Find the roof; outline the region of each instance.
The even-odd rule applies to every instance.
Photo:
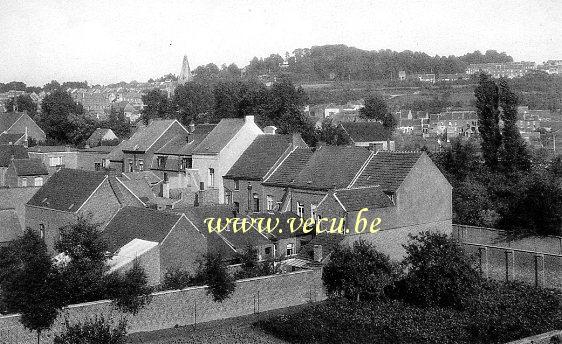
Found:
[[[370,142],[385,141],[391,138],[392,132],[386,129],[381,123],[375,122],[341,122],[340,124],[349,136],[353,142]]]
[[[352,186],[353,187],[380,185],[383,191],[388,191],[393,192],[398,189],[414,165],[419,159],[423,153],[421,152],[394,152],[378,151],[365,167]]]
[[[29,150],[30,152],[39,153],[43,153],[62,152],[72,152],[77,151],[77,149],[73,147],[67,146],[33,146],[35,147],[30,147]]]
[[[0,132],[3,132],[7,130],[22,117],[22,116],[26,114],[22,112],[7,112],[3,113],[0,113]]]
[[[313,154],[312,150],[308,148],[296,148],[281,162],[267,179],[262,183],[266,185],[287,186],[294,180]]]
[[[5,243],[16,239],[23,233],[22,226],[19,220],[17,213],[15,209],[0,209],[0,243]]]
[[[144,180],[148,182],[150,184],[156,184],[162,181],[162,179],[153,172],[148,170],[144,170],[146,171],[130,172],[123,172],[122,175],[124,177],[123,180]]]
[[[243,126],[246,121],[242,118],[226,118],[221,120],[218,124],[192,152],[192,154],[217,154],[224,148]]]
[[[345,211],[358,211],[364,208],[375,209],[393,206],[394,204],[388,196],[383,191],[380,186],[370,186],[364,187],[334,190],[333,197],[335,197],[339,203],[343,206]]]
[[[14,159],[13,162],[15,170],[17,176],[31,176],[44,175],[48,175],[48,171],[40,159]]]
[[[87,142],[93,142],[97,143],[101,142],[103,138],[106,134],[110,132],[112,133],[114,132],[110,129],[106,128],[96,128],[95,130],[90,136],[87,140]]]
[[[25,138],[25,133],[0,133],[0,145],[13,144],[20,141]]]
[[[115,148],[117,146],[113,146],[99,145],[100,146],[92,147],[80,150],[79,152],[94,153],[104,154],[108,154],[112,152]]]
[[[261,180],[282,156],[289,147],[292,141],[292,136],[288,135],[271,135],[266,134],[259,135],[243,153],[223,178],[234,179],[257,180]]]
[[[138,207],[123,207],[114,215],[105,228],[102,235],[107,240],[111,253],[116,251],[134,239],[138,239],[161,243],[183,215],[171,212],[160,211],[148,208]]]
[[[194,131],[190,133],[185,136],[177,136],[173,138],[169,141],[161,148],[155,154],[168,155],[192,155],[193,151],[217,125],[211,124],[202,124],[196,126]]]
[[[16,159],[24,159],[29,158],[28,152],[27,148],[21,145],[0,145],[0,167],[7,167],[11,164],[12,155]]]
[[[314,237],[310,242],[303,246],[301,248],[298,254],[299,257],[307,259],[313,259],[314,245],[322,245],[322,254],[323,258],[327,257],[340,243],[344,239],[344,235],[338,234],[333,234],[322,232]]]
[[[24,225],[25,219],[25,205],[40,188],[41,187],[19,187],[17,188],[0,188],[0,209],[5,209],[10,208],[15,209],[18,214],[21,224]]]
[[[127,143],[126,139],[125,141],[120,142],[117,146],[110,147],[113,149],[107,154],[106,158],[110,160],[111,161],[120,161],[122,162],[124,155],[122,149]]]
[[[93,193],[107,177],[103,172],[70,169],[62,168],[50,177],[47,181],[28,202],[28,205],[41,207],[68,212],[76,212]]]
[[[109,269],[109,273],[116,271],[125,266],[152,249],[158,245],[158,242],[149,241],[138,239],[133,239],[118,250],[112,258],[108,262]]]
[[[124,178],[117,178],[122,185],[131,193],[138,198],[145,204],[149,202],[154,200],[155,196],[147,180],[145,179],[138,179],[128,180]]]
[[[343,188],[349,185],[371,154],[369,150],[361,147],[335,146],[323,146],[316,150],[304,167],[297,176],[291,186],[297,188],[316,190],[327,190],[337,188]]]
[[[187,131],[177,120],[153,120],[148,126],[141,128],[134,133],[130,139],[126,141],[121,148],[122,151],[147,151],[175,122]]]

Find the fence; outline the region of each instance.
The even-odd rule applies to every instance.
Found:
[[[69,319],[70,323],[81,321],[99,315],[112,319],[127,318],[130,333],[160,330],[170,328],[189,325],[241,316],[323,300],[325,296],[321,279],[321,270],[315,269],[255,278],[237,281],[235,290],[231,297],[221,303],[213,302],[211,297],[206,293],[206,287],[196,287],[175,291],[153,293],[151,302],[135,316],[124,314],[116,310],[110,301],[103,301],[69,306],[65,308],[55,323],[51,331],[42,335],[42,343],[52,343],[53,335],[63,329],[65,319]],[[36,343],[36,335],[23,328],[19,320],[20,315],[0,316],[0,344],[12,344],[17,343],[26,344]]]

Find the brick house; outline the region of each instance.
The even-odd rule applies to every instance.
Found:
[[[25,159],[29,158],[28,150],[25,146],[19,145],[0,145],[0,187],[5,186],[6,181],[5,180],[6,173],[13,159]]]
[[[51,175],[62,168],[78,169],[78,156],[77,149],[67,146],[35,146],[29,148],[29,157],[41,160],[47,168],[49,175]]]
[[[145,204],[122,183],[118,178],[99,172],[69,169],[63,168],[51,176],[47,181],[26,204],[25,213],[25,226],[38,232],[45,241],[49,250],[52,252],[55,241],[59,238],[59,228],[76,222],[77,218],[81,216],[86,217],[93,223],[99,224],[103,227],[116,212],[123,206],[138,206],[142,208]]]
[[[0,138],[2,134],[25,134],[26,136],[25,140],[32,139],[36,142],[44,142],[46,138],[46,134],[45,133],[26,112],[10,112],[6,113],[0,113]]]
[[[341,122],[339,125],[348,136],[353,145],[360,147],[368,147],[374,150],[395,150],[395,143],[392,139],[392,132],[384,128],[381,123],[375,122]]]
[[[223,177],[255,139],[264,132],[254,123],[254,116],[247,116],[244,118],[234,118],[222,119],[219,123],[192,152],[193,162],[193,168],[187,170],[191,177],[192,185],[200,191],[200,203],[213,204],[225,204],[225,198]]]
[[[44,182],[48,178],[48,174],[47,170],[41,161],[37,159],[13,159],[5,174],[5,186],[10,187],[29,187],[42,186]]]
[[[249,212],[272,211],[277,207],[277,202],[281,201],[280,197],[275,198],[274,196],[265,192],[265,187],[262,186],[262,181],[293,151],[297,148],[307,148],[306,144],[298,134],[292,135],[285,135],[265,134],[258,136],[244,152],[223,178],[225,192],[226,204],[232,204],[236,211],[244,214]]]
[[[110,252],[115,253],[110,263],[111,268],[115,270],[126,268],[132,265],[135,259],[139,259],[145,267],[151,285],[159,284],[167,271],[178,268],[194,274],[198,266],[198,261],[207,251],[207,238],[197,226],[183,214],[161,211],[138,207],[124,207],[119,210],[108,223],[103,232],[103,237],[107,239]]]

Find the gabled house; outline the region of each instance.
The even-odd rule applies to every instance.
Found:
[[[119,140],[118,138],[111,129],[105,128],[96,128],[96,129],[90,136],[87,140],[86,143],[89,147],[94,147],[102,145],[105,143],[114,141]]]
[[[51,253],[55,242],[59,237],[59,229],[76,221],[78,217],[87,217],[92,222],[104,226],[119,209],[125,206],[146,206],[143,202],[120,182],[117,177],[100,172],[68,169],[61,169],[50,177],[47,181],[26,204],[25,217],[25,225],[38,232],[45,241]]]
[[[140,128],[133,134],[131,138],[118,147],[123,152],[123,172],[135,172],[149,170],[154,154],[173,138],[180,136],[184,137],[188,135],[188,130],[180,123],[176,120],[154,120],[148,126]]]
[[[9,112],[5,113],[0,113],[0,136],[5,133],[10,134],[25,134],[26,136],[25,140],[32,139],[36,142],[44,142],[46,138],[45,133],[26,112]]]
[[[181,213],[165,212],[146,208],[132,207],[123,207],[111,219],[103,231],[103,237],[107,240],[110,252],[114,254],[110,264],[112,270],[128,269],[137,258],[148,274],[149,284],[154,285],[161,283],[165,273],[174,269],[181,269],[194,274],[198,265],[198,261],[207,253],[207,239],[201,228],[197,227],[193,221]]]
[[[13,159],[5,174],[5,186],[10,187],[27,187],[42,186],[46,178],[48,178],[48,171],[41,161],[37,159]]]
[[[242,154],[259,135],[264,133],[254,122],[254,116],[247,116],[244,118],[234,118],[222,119],[219,123],[192,152],[193,162],[193,168],[187,170],[191,176],[190,180],[199,191],[198,196],[198,203],[203,204],[221,204],[225,203],[225,198],[223,181],[223,177],[230,169]]]
[[[395,150],[395,143],[392,137],[392,132],[383,127],[382,123],[374,122],[341,122],[339,125],[348,136],[353,145],[360,147],[368,147],[374,150],[388,150],[392,151]]]
[[[232,204],[236,211],[244,214],[249,212],[272,211],[276,209],[277,205],[282,199],[271,194],[266,193],[262,183],[273,170],[293,151],[297,148],[306,148],[308,147],[299,134],[289,135],[263,134],[258,136],[244,152],[227,173],[223,176],[226,204]]]
[[[7,170],[11,163],[13,159],[25,159],[29,158],[28,149],[21,145],[0,145],[0,186],[6,186],[6,181],[5,179]]]
[[[78,169],[78,150],[69,146],[35,146],[29,148],[29,157],[41,160],[47,168],[49,175],[51,175],[62,168]]]

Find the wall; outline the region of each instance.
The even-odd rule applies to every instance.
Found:
[[[75,305],[66,308],[55,322],[52,331],[44,334],[41,343],[47,344],[52,343],[53,334],[62,330],[65,317],[72,322],[80,321],[100,315],[110,316],[114,319],[118,319],[123,316],[127,318],[129,327],[129,333],[153,331],[236,317],[277,309],[304,304],[325,299],[325,295],[323,290],[320,270],[303,270],[297,272],[236,281],[236,289],[230,298],[221,303],[213,302],[211,297],[207,295],[205,287],[195,287],[177,291],[160,292],[153,294],[151,302],[135,316],[124,315],[114,309],[109,301],[104,301]],[[36,343],[36,335],[23,328],[19,321],[19,315],[0,317],[0,343],[12,343],[31,344]]]
[[[54,166],[50,166],[49,161],[51,157],[61,157],[61,163],[65,168],[76,169],[78,168],[78,152],[74,151],[70,151],[52,152],[33,152],[29,151],[29,158],[33,158],[40,159],[46,167],[48,171],[49,175],[51,175],[60,169],[60,167]]]
[[[160,252],[162,275],[172,268],[180,268],[194,274],[198,266],[197,261],[203,257],[207,252],[207,240],[203,233],[199,232],[194,226],[190,224],[186,217],[184,215],[172,229],[160,245]]]
[[[290,189],[290,207],[289,211],[291,211],[297,214],[298,203],[304,205],[304,217],[307,218],[311,217],[311,205],[313,204],[318,205],[327,193],[326,191],[303,190],[301,189]]]
[[[96,164],[99,164],[99,170],[103,169],[102,161],[106,154],[102,152],[94,152],[79,151],[77,154],[77,169],[93,171],[96,171]]]

